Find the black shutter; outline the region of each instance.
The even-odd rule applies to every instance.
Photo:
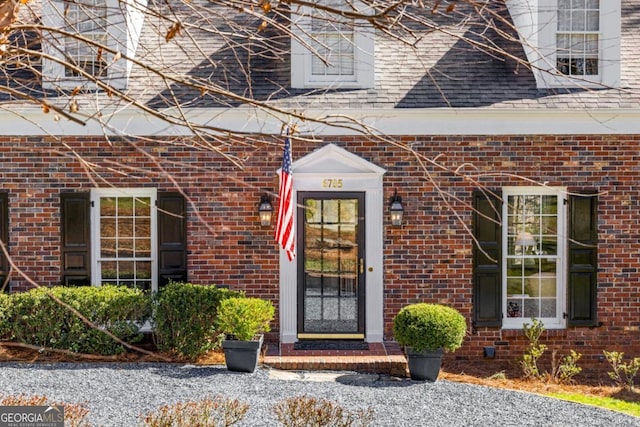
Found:
[[[0,238],[8,252],[9,244],[9,221],[8,198],[8,192],[0,192]],[[8,277],[9,271],[10,270],[8,260],[3,251],[0,251],[0,291],[9,292],[10,288],[9,283],[4,284]]]
[[[591,196],[571,195],[569,199],[568,273],[568,325],[573,326],[595,326],[597,322],[597,225],[597,196]]]
[[[61,243],[62,273],[61,284],[65,286],[91,285],[90,274],[91,263],[90,238],[90,193],[84,192],[82,193],[61,193]]]
[[[501,271],[501,228],[500,224],[501,202],[497,195],[474,190],[473,197],[473,232],[477,242],[473,248],[473,326],[501,327],[502,323],[502,294]]]
[[[177,281],[187,281],[187,263],[186,224],[187,220],[186,211],[186,202],[184,197],[180,193],[174,192],[159,192],[157,204],[158,230],[158,286],[161,290],[170,280]]]

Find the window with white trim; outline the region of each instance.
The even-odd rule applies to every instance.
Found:
[[[599,65],[600,35],[599,31],[600,19],[599,0],[558,0],[558,14],[556,38],[557,42],[556,67],[561,74],[571,76],[594,76],[599,75]]]
[[[156,226],[156,189],[93,189],[91,193],[92,210],[91,231],[94,255],[92,269],[93,284],[101,285],[108,284],[128,286],[154,292],[158,289],[156,258],[157,237]]]
[[[65,77],[80,76],[77,68],[97,77],[102,77],[106,75],[106,62],[98,46],[105,46],[108,40],[107,17],[107,10],[106,3],[101,0],[83,0],[76,2],[64,2],[66,20],[64,30],[71,33],[77,33],[95,43],[95,45],[84,42],[74,37],[64,37],[65,56],[68,62],[75,67],[65,67]]]
[[[517,29],[533,73],[539,88],[568,87],[620,87],[621,37],[621,0],[507,0],[510,14]]]
[[[509,187],[504,189],[503,218],[507,218],[507,227],[503,227],[503,297],[504,328],[521,328],[524,323],[530,322],[532,318],[540,319],[547,328],[564,327],[565,295],[564,243],[566,239],[565,220],[564,190],[539,187]]]
[[[42,48],[46,55],[43,59],[43,87],[50,89],[66,88],[71,89],[88,82],[95,78],[117,89],[126,89],[129,74],[133,64],[121,57],[134,57],[143,25],[146,0],[135,0],[121,3],[117,0],[77,0],[44,0],[42,8],[42,17],[43,25],[53,30],[43,31]]]
[[[366,23],[358,22],[315,7],[303,7],[297,16],[293,16],[294,34],[301,39],[292,39],[291,60],[291,80],[293,88],[333,87],[346,88],[374,88],[374,32],[372,27]],[[366,13],[364,6],[358,2],[348,5],[340,0],[321,0],[322,5],[336,10],[355,7],[359,13]]]

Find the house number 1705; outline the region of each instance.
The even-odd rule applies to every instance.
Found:
[[[322,183],[323,187],[326,188],[342,188],[343,186],[343,180],[341,179],[324,179]]]

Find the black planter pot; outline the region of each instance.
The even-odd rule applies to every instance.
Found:
[[[405,350],[408,362],[411,379],[415,380],[435,382],[437,380],[441,367],[443,353],[443,349],[417,351],[410,347],[406,347]]]
[[[222,344],[224,352],[227,369],[231,371],[253,373],[257,367],[260,350],[263,342],[264,336],[260,335],[259,339],[250,341],[228,340],[223,340]]]

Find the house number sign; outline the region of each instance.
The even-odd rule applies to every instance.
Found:
[[[323,188],[343,188],[343,179],[329,178],[327,179],[323,179],[322,184]]]

